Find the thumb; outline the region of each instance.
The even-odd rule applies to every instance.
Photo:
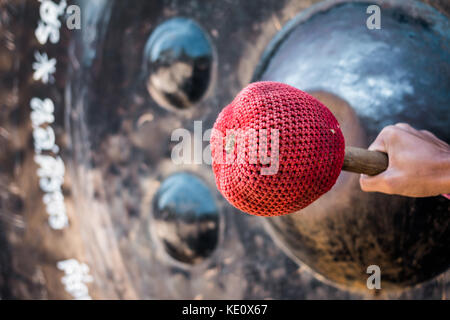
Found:
[[[362,190],[362,191],[369,192],[384,192],[386,186],[385,179],[385,175],[386,171],[375,176],[370,176],[363,174],[360,175],[359,183]]]

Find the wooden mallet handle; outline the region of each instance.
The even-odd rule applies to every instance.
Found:
[[[388,166],[388,157],[386,153],[377,151],[370,151],[365,149],[353,147],[345,147],[345,153],[344,162],[342,170],[358,173],[366,174],[371,176],[376,175],[386,170]]]

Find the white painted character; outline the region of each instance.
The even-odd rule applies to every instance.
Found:
[[[57,43],[60,39],[60,32],[61,22],[59,21],[59,17],[64,14],[67,4],[66,0],[63,0],[58,4],[50,0],[38,0],[41,2],[40,9],[40,15],[41,21],[39,21],[38,26],[35,32],[35,35],[41,45],[46,44],[49,39],[51,43]]]
[[[57,62],[55,58],[50,59],[46,53],[41,54],[40,52],[36,51],[35,54],[35,62],[31,65],[34,71],[33,78],[36,82],[40,80],[45,84],[49,83],[49,82],[54,80],[53,75],[56,71],[56,62]]]
[[[54,105],[51,99],[46,98],[44,101],[38,98],[32,98],[30,102],[30,106],[32,110],[31,116],[32,124],[34,128],[38,127],[44,124],[50,124],[54,122],[54,114],[53,116],[54,109]]]
[[[91,283],[93,281],[93,277],[89,274],[90,270],[86,264],[78,262],[75,258],[63,261],[57,263],[57,268],[65,272],[65,276],[61,280],[67,292],[72,295],[75,299],[82,300],[90,300],[91,298],[88,291],[87,283]]]

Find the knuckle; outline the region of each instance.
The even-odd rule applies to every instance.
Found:
[[[408,123],[400,122],[398,123],[394,126],[408,128],[412,128]]]
[[[386,126],[381,132],[384,136],[388,138],[392,138],[395,137],[398,133],[398,127],[397,127],[393,125],[388,125],[390,126]]]
[[[396,130],[396,126],[394,125],[389,125],[387,126],[382,130],[386,132],[391,132]]]

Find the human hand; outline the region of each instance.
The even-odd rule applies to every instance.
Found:
[[[387,153],[389,158],[389,165],[386,171],[374,176],[361,175],[360,180],[360,184],[363,191],[370,192],[380,192],[390,194],[394,194],[412,197],[423,197],[436,196],[441,194],[450,193],[450,146],[430,132],[425,130],[417,130],[405,123],[399,123],[384,128],[369,148],[369,150],[381,151]]]

